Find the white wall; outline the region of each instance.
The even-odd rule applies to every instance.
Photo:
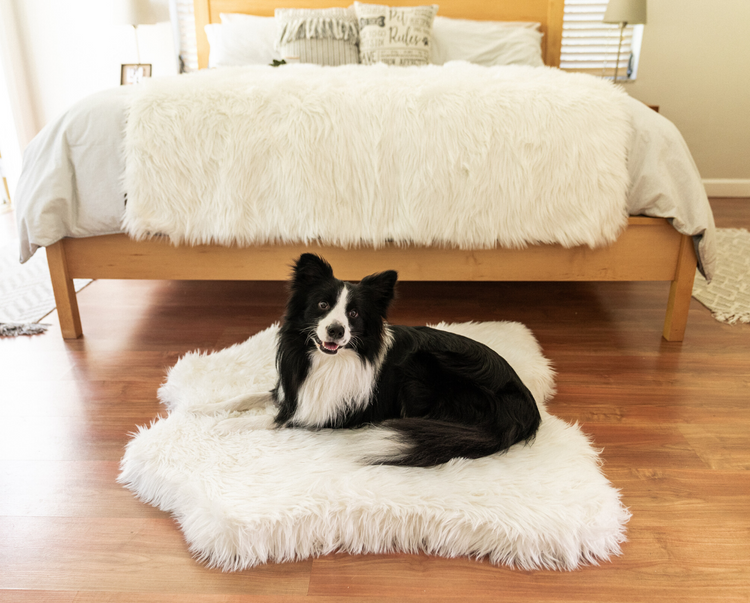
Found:
[[[645,27],[637,80],[624,87],[633,96],[648,104],[659,105],[661,113],[680,129],[704,179],[738,179],[743,182],[743,191],[750,185],[750,0],[648,0],[648,23]]]
[[[21,49],[21,44],[15,24],[16,20],[13,4],[5,0],[0,0],[0,152],[2,156],[3,165],[12,197],[20,174],[22,161],[22,150],[39,129],[39,121],[36,116],[26,78],[27,70]]]
[[[0,0],[0,53],[2,60],[0,64],[0,151],[10,161],[6,161],[12,196],[20,166],[20,152],[40,129],[77,101],[95,92],[120,85],[120,64],[137,62],[133,27],[113,24],[112,0]],[[141,62],[152,64],[152,75],[156,77],[178,73],[171,26],[168,22],[155,25],[138,26]],[[14,110],[7,98],[24,97]],[[13,124],[9,124],[9,108],[12,113]],[[10,41],[3,33],[10,32]]]
[[[112,24],[112,0],[9,0],[14,3],[19,34],[28,71],[27,75],[36,112],[42,124],[46,124],[76,101],[94,92],[120,84],[120,63],[137,62],[132,27]],[[151,26],[139,26],[141,61],[153,63],[153,76],[176,73],[176,62],[172,45],[172,30],[168,23]]]
[[[16,25],[22,45],[23,60],[27,66],[26,77],[31,93],[34,110],[42,127],[77,100],[89,94],[117,84],[110,2],[98,0],[83,0],[59,2],[52,0],[13,0],[17,17]]]

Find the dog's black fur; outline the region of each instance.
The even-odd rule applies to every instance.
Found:
[[[540,414],[532,395],[507,361],[483,344],[459,335],[426,327],[390,326],[384,321],[393,298],[397,272],[389,271],[367,276],[358,284],[345,283],[335,278],[331,266],[317,255],[305,254],[296,261],[284,322],[280,330],[277,358],[279,381],[273,393],[278,409],[276,421],[277,426],[296,426],[350,428],[371,424],[379,424],[393,431],[402,445],[399,454],[372,459],[372,463],[426,467],[442,464],[455,457],[478,458],[505,450],[534,436],[540,423]],[[307,425],[294,419],[298,411],[300,389],[312,370],[314,354],[330,356],[352,352],[358,356],[363,366],[376,366],[371,392],[365,404],[352,408],[345,403],[322,424]],[[345,316],[346,326],[329,318],[338,299],[338,316]],[[327,320],[327,331],[318,328]],[[326,336],[310,335],[316,331]]]

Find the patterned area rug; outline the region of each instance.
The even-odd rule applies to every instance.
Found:
[[[745,229],[717,229],[717,241],[718,257],[716,273],[711,283],[707,284],[705,279],[697,272],[693,290],[694,297],[712,311],[713,315],[717,320],[731,324],[739,322],[750,323],[750,232]]]
[[[44,249],[39,249],[29,261],[22,265],[18,259],[18,246],[14,243],[8,243],[0,246],[0,324],[6,327],[2,333],[7,335],[28,334],[41,331],[28,324],[38,322],[55,309],[55,302]],[[88,279],[75,279],[74,284],[77,292],[92,281]]]

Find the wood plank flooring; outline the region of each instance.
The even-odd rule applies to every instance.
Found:
[[[633,514],[622,556],[572,572],[518,571],[466,559],[445,559],[420,555],[332,555],[296,563],[264,566],[232,574],[206,569],[191,559],[179,529],[169,515],[140,502],[115,482],[119,461],[130,433],[162,412],[154,393],[180,355],[197,348],[215,350],[241,341],[280,318],[286,295],[283,283],[96,281],[79,295],[85,337],[65,343],[56,328],[41,336],[0,340],[0,602],[258,602],[499,601],[680,602],[750,601],[750,325],[729,326],[717,322],[693,299],[684,344],[660,340],[668,289],[667,283],[515,283],[403,283],[391,316],[392,323],[417,324],[440,321],[518,320],[532,328],[557,371],[558,392],[549,410],[567,421],[577,421],[603,450],[604,470]],[[750,228],[750,200],[713,200],[718,226]]]

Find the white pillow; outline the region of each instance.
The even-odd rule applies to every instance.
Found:
[[[462,60],[485,66],[502,65],[520,65],[543,66],[541,48],[542,34],[539,30],[540,23],[519,22],[477,21],[439,17],[434,18],[432,34],[432,49],[431,62],[438,65],[455,60]]]
[[[359,23],[360,37],[360,61],[364,64],[372,64],[380,62],[392,65],[422,65],[430,63],[431,33],[433,20],[438,9],[437,5],[406,7],[393,7],[355,2],[354,6]]]
[[[209,67],[236,66],[258,64],[269,65],[274,59],[280,60],[282,55],[275,49],[276,27],[276,20],[272,17],[263,17],[241,14],[229,14],[221,13],[221,24],[207,24],[205,28],[210,46],[209,61]]]
[[[313,63],[321,65],[335,66],[345,64],[359,63],[358,34],[357,18],[353,9],[336,7],[323,9],[275,9],[275,16],[277,27],[277,46],[283,58],[288,62]]]

